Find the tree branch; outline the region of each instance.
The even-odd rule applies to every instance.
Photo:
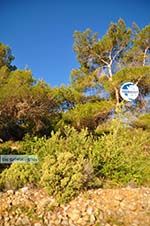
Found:
[[[117,51],[117,53],[113,56],[112,61],[112,63],[115,59],[124,48],[121,48],[121,49]]]
[[[109,63],[102,58],[96,53],[96,55],[104,64],[109,65]]]
[[[147,46],[144,52],[143,62],[143,66],[145,66],[146,60],[146,58],[147,52],[150,47],[148,46]]]

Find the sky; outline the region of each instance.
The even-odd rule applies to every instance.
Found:
[[[72,69],[78,67],[78,63],[74,52],[73,51],[73,32],[76,30],[83,31],[87,28],[91,28],[93,32],[98,32],[100,38],[104,35],[111,21],[116,23],[119,18],[125,19],[127,26],[131,26],[132,22],[136,22],[139,26],[141,28],[150,23],[150,0],[72,0],[0,0],[0,42],[1,42],[11,47],[13,55],[15,56],[15,60],[13,61],[13,65],[16,65],[19,69],[23,69],[27,68],[32,70],[33,76],[37,79],[43,79],[52,86],[59,86],[63,84],[69,84],[70,80],[70,73]]]

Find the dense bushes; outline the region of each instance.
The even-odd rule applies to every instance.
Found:
[[[76,107],[64,113],[63,113],[61,122],[60,120],[58,124],[59,127],[63,127],[65,125],[70,125],[74,127],[79,130],[80,130],[83,128],[87,128],[91,131],[93,131],[99,123],[105,122],[108,118],[111,113],[114,106],[114,105],[113,101],[105,101],[103,100],[92,103],[88,102],[84,104],[80,104],[76,105]]]
[[[148,114],[144,114],[140,116],[139,117],[134,123],[134,127],[141,128],[143,128],[145,130],[149,130],[150,132],[150,113],[146,113]]]
[[[9,187],[15,189],[23,186],[27,184],[36,184],[36,186],[42,186],[48,191],[50,195],[54,195],[57,199],[58,202],[65,202],[69,200],[79,193],[80,190],[91,188],[109,186],[110,183],[119,186],[127,185],[128,183],[133,182],[137,185],[149,185],[150,181],[149,182],[150,169],[149,171],[150,157],[149,153],[150,147],[150,133],[139,129],[135,129],[123,128],[121,124],[115,122],[114,127],[109,134],[96,138],[89,134],[87,130],[82,130],[81,132],[77,132],[74,128],[66,127],[64,130],[63,136],[60,132],[53,134],[51,138],[47,140],[44,138],[34,138],[30,140],[29,139],[23,142],[20,151],[23,152],[28,150],[28,153],[37,154],[39,157],[39,162],[36,164],[31,164],[13,163],[10,168],[3,171],[0,176],[0,186],[4,189]]]
[[[137,185],[148,183],[149,176],[150,170],[148,174],[149,167],[148,166],[150,162],[150,157],[148,151],[150,148],[150,140],[149,133],[145,132],[144,134],[142,130],[125,129],[123,128],[116,131],[118,127],[111,133],[100,138],[100,140],[96,141],[94,145],[94,162],[93,160],[94,167],[98,174],[99,175],[104,178],[104,182],[109,181],[109,180],[118,184],[126,185],[130,182],[134,182]]]
[[[57,200],[61,202],[67,201],[79,193],[80,190],[85,189],[90,185],[91,187],[93,180],[97,179],[95,177],[93,168],[90,157],[90,152],[92,151],[93,139],[86,130],[82,130],[79,134],[75,129],[71,129],[66,127],[65,132],[65,138],[61,137],[59,133],[47,142],[47,150],[48,154],[45,158],[42,167],[42,171],[41,184],[47,188],[48,192],[52,195],[56,195]],[[52,144],[56,144],[53,146]]]
[[[36,185],[40,178],[40,173],[35,164],[27,163],[13,163],[10,168],[6,169],[1,173],[0,178],[0,187],[4,189],[17,189],[25,185]]]

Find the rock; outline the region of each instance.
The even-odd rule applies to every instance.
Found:
[[[24,216],[22,220],[22,224],[26,226],[31,224],[30,223],[30,222],[27,216]]]
[[[94,224],[96,219],[94,215],[92,214],[91,213],[90,219],[90,223],[93,224]]]
[[[84,223],[84,219],[82,218],[80,218],[76,221],[77,225],[83,225]]]
[[[5,222],[8,222],[9,221],[9,217],[6,216],[4,219]]]
[[[14,191],[12,190],[7,190],[7,194],[9,195],[13,195],[14,193]]]
[[[42,224],[40,223],[35,223],[34,226],[42,226]]]
[[[43,208],[50,204],[53,205],[54,204],[55,206],[55,201],[51,198],[44,198],[40,200],[38,206],[41,208]]]
[[[87,209],[87,214],[90,215],[92,214],[93,210],[93,208],[89,207]]]
[[[22,218],[20,217],[18,217],[16,222],[15,225],[17,226],[22,225]]]
[[[62,222],[62,225],[65,226],[69,226],[69,221],[66,219],[65,218]]]
[[[30,189],[27,187],[23,187],[22,189],[21,187],[21,192],[24,193],[25,193]]]
[[[136,203],[134,201],[132,204],[131,202],[128,206],[128,207],[131,211],[135,211],[136,209]]]
[[[121,202],[124,198],[121,194],[117,194],[114,198],[118,201],[120,201]]]
[[[16,191],[15,194],[17,196],[21,195],[20,194],[20,191]]]
[[[5,225],[3,226],[10,226],[9,222],[5,222]]]
[[[9,226],[43,226],[43,224],[49,226],[92,226],[96,225],[107,226],[115,226],[119,225],[130,226],[128,225],[137,226],[149,226],[150,218],[149,214],[150,210],[150,188],[131,188],[127,188],[113,189],[104,189],[92,190],[86,191],[67,204],[65,205],[58,205],[54,199],[50,197],[45,193],[40,190],[36,189],[36,190],[29,188],[26,190],[29,192],[19,190],[18,193],[8,192],[8,191],[1,194],[0,211],[0,225]]]
[[[75,209],[73,209],[71,213],[70,212],[69,216],[71,219],[71,220],[75,221],[79,219],[81,214],[79,210]]]

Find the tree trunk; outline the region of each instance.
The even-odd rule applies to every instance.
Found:
[[[116,106],[120,105],[119,104],[119,90],[115,87],[114,86],[116,100]],[[112,81],[112,72],[111,65],[112,67],[111,62],[108,66],[109,78],[110,81]]]
[[[144,66],[145,66],[146,60],[147,50],[148,52],[149,47],[147,47],[144,52],[143,65]]]
[[[109,64],[108,67],[109,77],[111,81],[112,79],[112,71],[111,64]]]
[[[115,92],[116,102],[116,106],[120,105],[119,104],[119,91],[116,87],[114,88]]]

